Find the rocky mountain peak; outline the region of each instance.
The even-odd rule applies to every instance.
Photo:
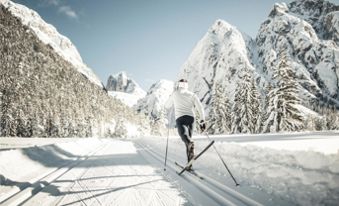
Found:
[[[329,39],[329,36],[327,34],[330,27],[335,26],[331,22],[334,15],[337,20],[338,18],[338,14],[330,14],[333,12],[339,11],[339,6],[332,3],[328,1],[322,0],[297,0],[292,2],[288,5],[290,13],[308,22],[315,30],[321,39],[322,38]],[[332,16],[329,19],[328,15]],[[338,29],[338,22],[336,26]]]
[[[276,15],[281,15],[287,12],[288,12],[289,9],[288,8],[286,4],[287,3],[275,3],[273,8],[270,14],[269,13],[269,17],[274,17]]]
[[[145,96],[146,92],[131,78],[127,76],[126,72],[122,71],[115,75],[110,75],[107,81],[106,89],[109,91],[114,91],[123,92],[131,94],[134,94],[141,97]]]

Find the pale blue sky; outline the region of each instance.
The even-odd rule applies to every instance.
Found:
[[[124,70],[146,90],[159,79],[175,80],[182,64],[183,64],[196,44],[207,31],[216,19],[223,19],[254,38],[260,25],[267,17],[276,0],[167,0],[58,0],[17,0],[15,1],[25,5],[39,13],[45,21],[55,26],[60,33],[68,37],[77,47],[84,61],[99,77],[105,85],[109,75]],[[331,2],[339,2],[333,0]]]

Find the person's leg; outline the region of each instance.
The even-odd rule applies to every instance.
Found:
[[[183,117],[179,117],[176,121],[178,132],[178,133],[182,140],[185,144],[186,150],[186,152],[188,163],[192,157],[191,158],[190,152],[191,148],[190,146],[191,142],[189,126],[187,123],[187,117],[189,116],[181,116]]]
[[[188,150],[188,161],[189,161],[194,158],[194,143],[192,139],[193,129],[194,122],[194,118],[192,117],[188,118],[187,117],[187,121],[186,123],[188,131],[188,140],[189,140],[187,148]],[[193,168],[192,167],[191,165],[189,169]]]

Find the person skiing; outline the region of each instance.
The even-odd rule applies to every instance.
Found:
[[[180,79],[177,84],[177,87],[166,102],[164,107],[169,110],[174,104],[174,110],[176,122],[178,133],[182,140],[185,144],[187,157],[188,162],[194,158],[194,143],[192,139],[193,129],[195,117],[194,108],[195,107],[199,114],[200,120],[200,128],[202,132],[206,129],[205,116],[204,112],[203,107],[198,97],[192,92],[188,91],[188,83],[186,79]],[[192,166],[187,169],[191,171]]]

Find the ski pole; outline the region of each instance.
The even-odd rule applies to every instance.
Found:
[[[213,143],[213,147],[218,155],[219,158],[222,162],[224,166],[232,178],[236,185],[237,186],[241,185],[236,181],[236,180],[227,166],[225,162],[216,148],[216,147]],[[208,138],[210,142],[211,140],[207,132],[205,132],[205,134]]]
[[[166,171],[167,156],[168,150],[168,144],[169,134],[169,130],[170,130],[168,126],[167,140],[166,145],[165,159],[164,166],[164,171]]]

